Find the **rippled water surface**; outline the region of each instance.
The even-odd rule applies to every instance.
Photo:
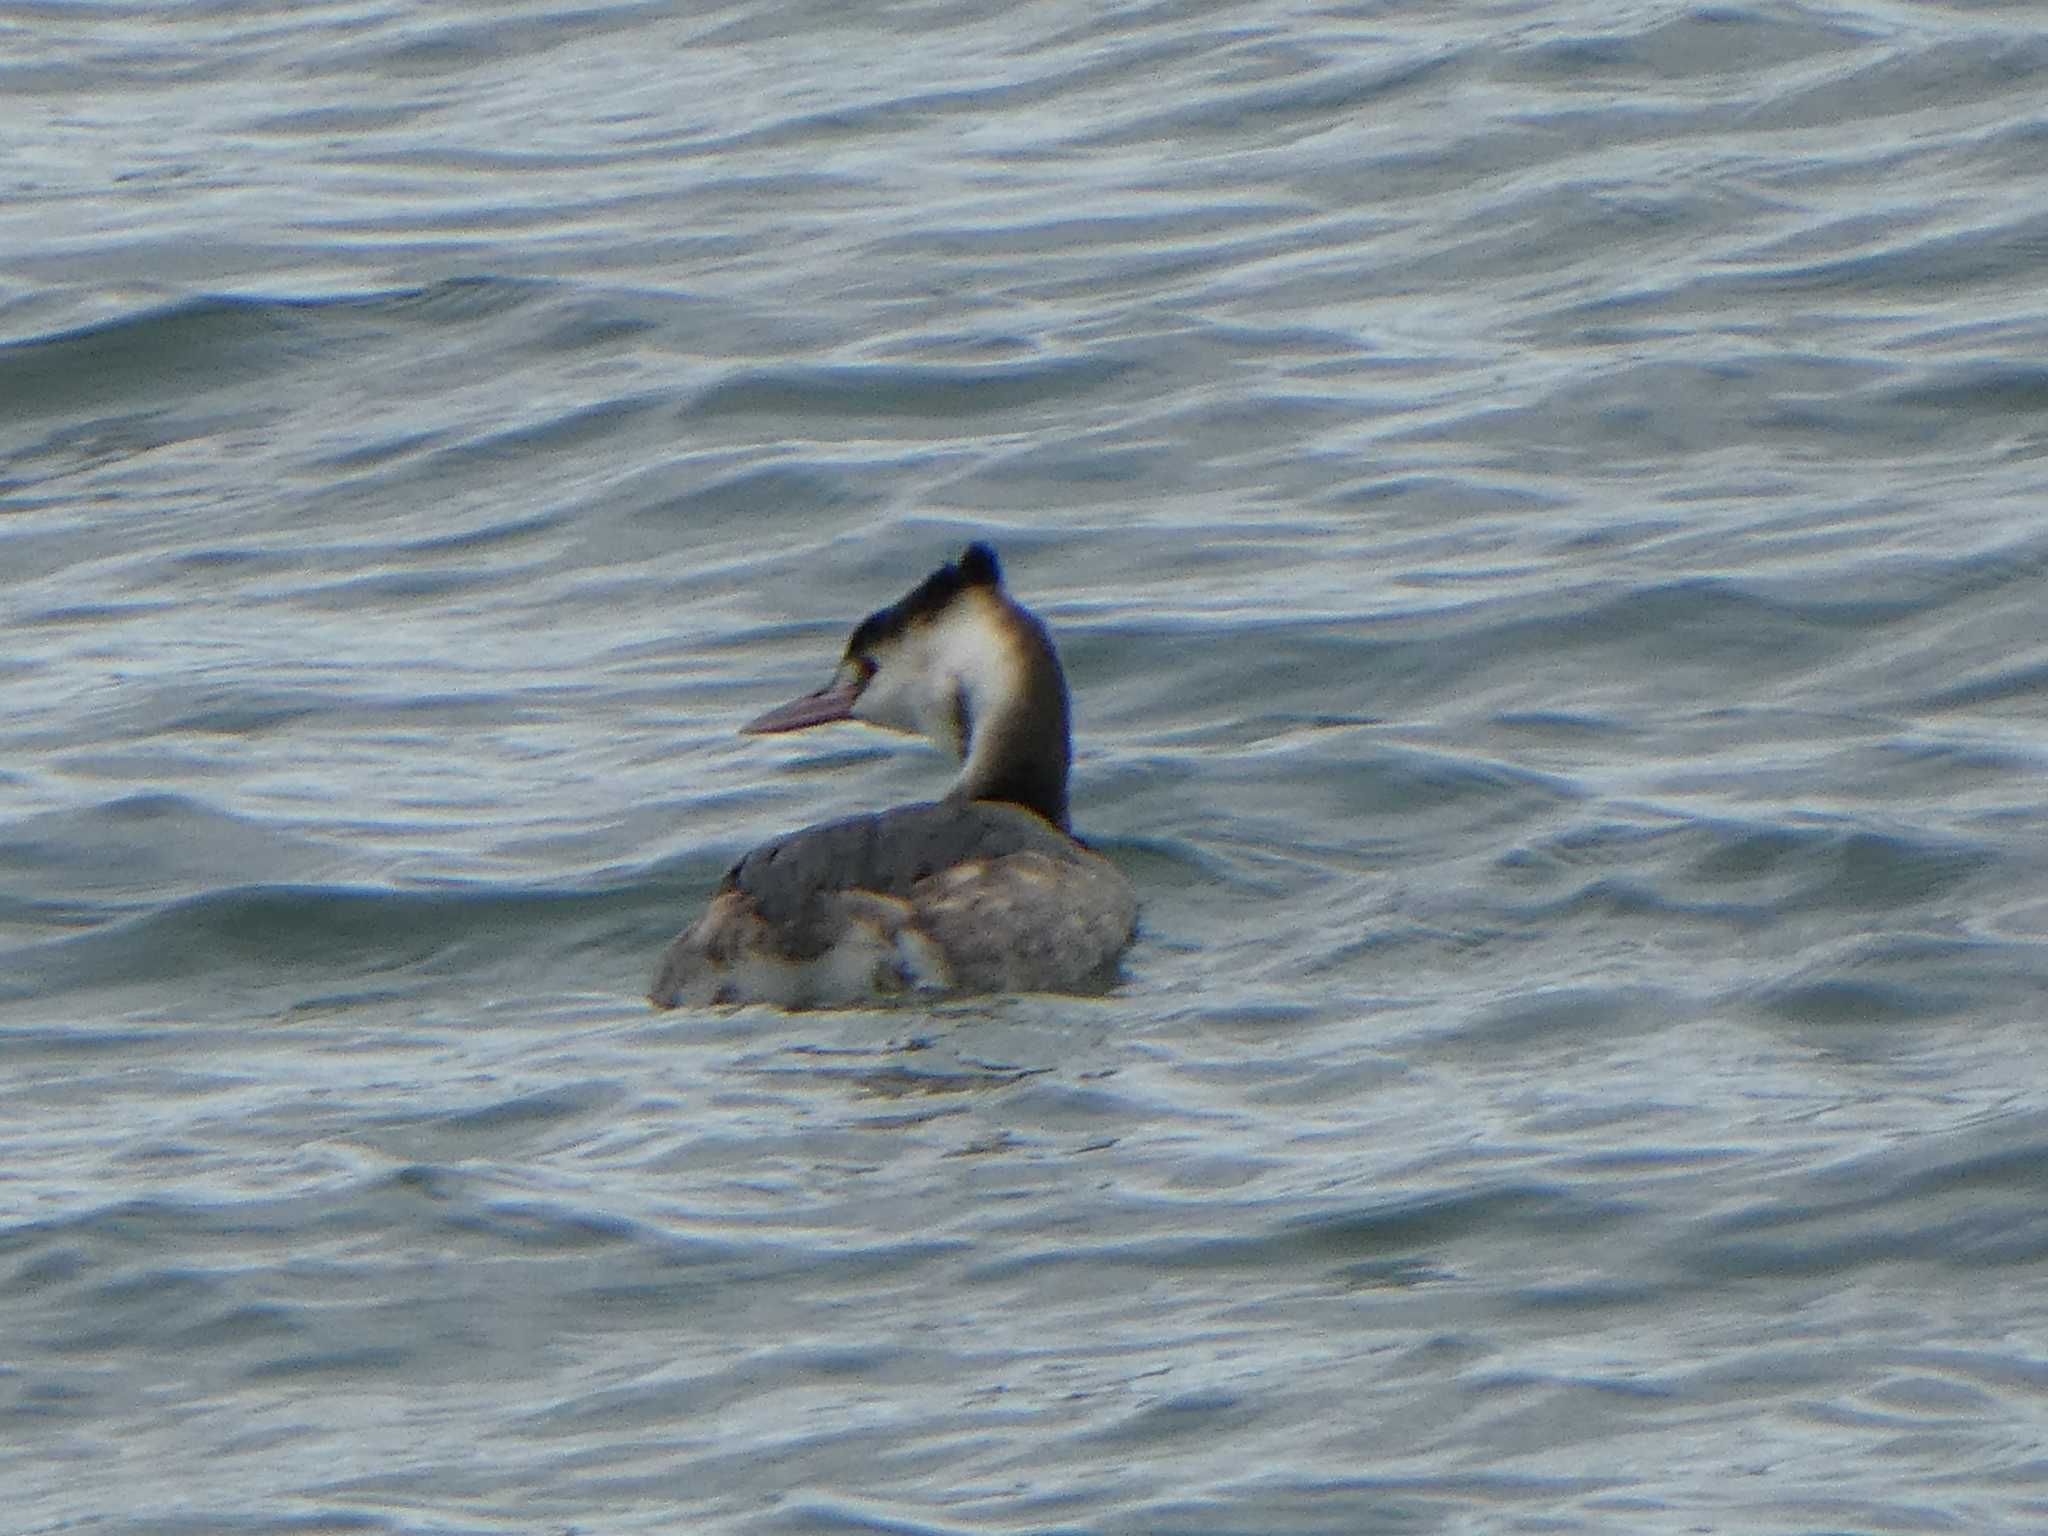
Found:
[[[28,1532],[2024,1532],[2048,1525],[2048,521],[2048,37],[2032,4],[1676,4],[374,5],[0,8],[0,1170],[0,1525]],[[1076,821],[1139,885],[1144,928],[1115,992],[847,1012],[648,1012],[640,996],[659,950],[741,850],[801,823],[938,792],[945,765],[917,746],[849,727],[772,741],[734,734],[748,716],[824,679],[847,627],[977,536],[1060,640],[1078,705]]]

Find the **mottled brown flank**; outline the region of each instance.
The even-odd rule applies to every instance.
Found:
[[[940,567],[897,603],[871,614],[854,629],[845,652],[850,658],[868,653],[874,646],[900,636],[911,624],[927,621],[939,614],[964,591],[975,587],[1000,588],[1001,570],[993,548],[980,541],[969,546],[958,560]]]
[[[1033,849],[990,860],[974,860],[934,874],[912,889],[916,926],[945,956],[953,989],[965,992],[1071,991],[1105,981],[1135,931],[1136,897],[1125,878],[1100,856],[1072,844],[1055,855]]]

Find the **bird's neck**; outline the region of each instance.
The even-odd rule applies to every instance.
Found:
[[[951,794],[961,798],[1007,802],[1025,806],[1064,830],[1068,823],[1068,784],[1071,756],[1069,699],[1063,675],[1048,633],[1036,619],[1013,605],[1005,604],[1002,653],[1006,664],[989,676],[967,679],[963,697],[968,716],[962,742],[963,766]]]

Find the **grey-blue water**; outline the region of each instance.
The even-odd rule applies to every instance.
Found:
[[[0,9],[0,1527],[21,1532],[900,1533],[2038,1532],[2048,1518],[2048,31],[2028,4],[1281,3],[250,4]],[[646,1010],[653,961],[740,850],[811,820],[938,793],[947,767],[919,746],[847,727],[769,741],[734,728],[827,674],[848,627],[977,536],[1062,643],[1078,706],[1077,825],[1139,884],[1143,933],[1113,994],[800,1015]]]

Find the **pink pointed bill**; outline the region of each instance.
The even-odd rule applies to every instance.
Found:
[[[820,724],[852,718],[852,710],[864,683],[857,673],[848,671],[823,688],[765,712],[741,728],[741,734],[768,734],[794,731]]]

